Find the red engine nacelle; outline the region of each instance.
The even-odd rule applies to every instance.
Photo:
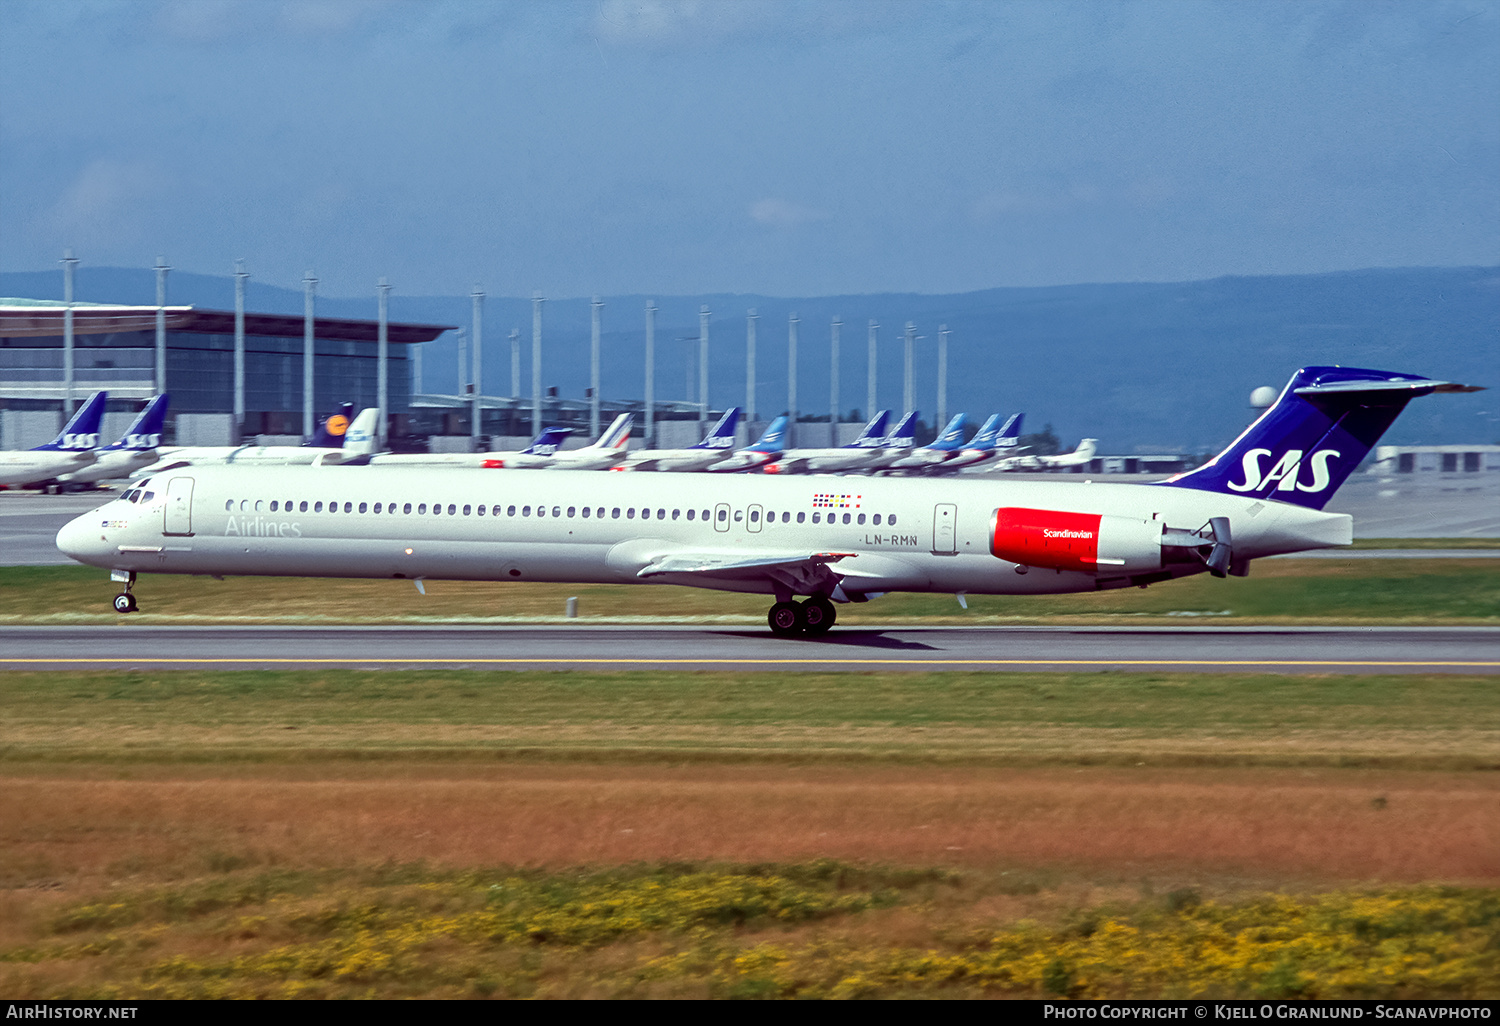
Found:
[[[991,554],[1022,566],[1090,572],[1141,572],[1162,568],[1162,525],[1155,521],[1064,511],[1009,507],[995,510],[992,521]]]

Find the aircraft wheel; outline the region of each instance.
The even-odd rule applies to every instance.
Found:
[[[803,609],[797,602],[779,602],[772,606],[768,614],[768,623],[773,634],[784,637],[799,634],[803,629]]]
[[[808,635],[815,636],[827,633],[833,626],[836,621],[836,611],[831,602],[820,596],[808,600],[802,604],[802,617],[805,631]]]
[[[132,594],[128,593],[122,593],[114,597],[113,603],[114,609],[119,613],[129,613],[137,611],[138,606]]]

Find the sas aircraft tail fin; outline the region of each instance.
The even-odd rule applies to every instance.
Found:
[[[1224,451],[1200,467],[1162,482],[1165,486],[1190,488],[1283,501],[1313,509],[1322,509],[1411,399],[1437,392],[1470,392],[1480,388],[1392,372],[1332,366],[1310,366],[1298,370],[1273,404]]]
[[[881,410],[868,422],[857,438],[846,447],[855,448],[879,448],[885,444],[885,438],[886,428],[891,410]]]
[[[169,394],[163,393],[152,398],[132,422],[120,439],[106,448],[117,451],[143,451],[156,448],[160,445],[170,398]]]
[[[95,449],[99,445],[101,424],[109,393],[101,390],[92,394],[70,419],[53,441],[36,447],[35,451],[82,451]]]
[[[549,426],[544,428],[521,453],[529,455],[551,455],[559,449],[566,438],[572,433],[572,429],[563,427]]]
[[[742,411],[740,407],[730,407],[709,431],[702,441],[689,448],[698,449],[727,450],[733,448],[735,430]]]

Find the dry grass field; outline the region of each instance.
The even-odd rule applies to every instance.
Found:
[[[1500,997],[1500,696],[1491,676],[1342,677],[1160,674],[603,674],[419,672],[8,674],[0,682],[0,984],[7,997],[276,997],[1441,996]]]

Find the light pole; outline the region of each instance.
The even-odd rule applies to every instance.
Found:
[[[533,311],[532,352],[532,435],[539,434],[542,429],[542,379],[541,356],[542,324],[542,305],[544,300],[540,292],[534,292],[532,297]]]
[[[708,306],[704,305],[700,307],[699,362],[699,394],[700,412],[699,421],[700,429],[706,429],[709,406],[708,391],[708,382],[709,326],[710,312]]]
[[[166,390],[166,370],[165,311],[167,287],[167,274],[171,268],[165,262],[164,257],[159,255],[155,266],[156,276],[156,300],[157,298],[155,333],[155,393],[160,394]]]
[[[590,404],[590,439],[597,438],[600,431],[600,356],[603,303],[597,295],[592,298],[591,309],[591,373]]]
[[[797,440],[798,401],[797,388],[797,357],[799,316],[794,312],[789,315],[788,338],[788,444],[794,444]]]
[[[756,421],[756,355],[758,314],[755,308],[750,308],[747,312],[747,348],[745,413],[747,429]]]
[[[842,322],[840,317],[835,315],[831,324],[830,381],[830,446],[837,446],[840,399],[839,389],[840,363],[840,341]]]
[[[234,376],[234,440],[238,443],[243,440],[245,417],[245,313],[247,280],[250,276],[244,269],[243,259],[235,262],[235,309]]]
[[[304,340],[303,383],[303,435],[305,440],[310,440],[314,431],[314,401],[315,319],[314,315],[315,303],[315,288],[318,282],[312,271],[308,269],[303,280],[304,288]]]
[[[655,349],[655,323],[657,308],[653,301],[648,300],[645,309],[645,374],[644,391],[645,413],[645,436],[647,447],[654,446],[657,440],[654,425],[654,371]]]
[[[871,319],[868,325],[867,384],[867,407],[864,412],[867,419],[874,417],[877,409],[877,341],[878,325],[876,321]]]
[[[471,294],[473,327],[472,373],[471,426],[471,439],[474,451],[478,451],[479,437],[481,433],[482,401],[482,313],[485,294],[477,282]]]
[[[65,250],[65,255],[62,261],[64,268],[64,375],[63,420],[67,420],[74,411],[74,373],[75,355],[74,302],[75,268],[79,261],[73,256],[73,252],[71,248]]]

